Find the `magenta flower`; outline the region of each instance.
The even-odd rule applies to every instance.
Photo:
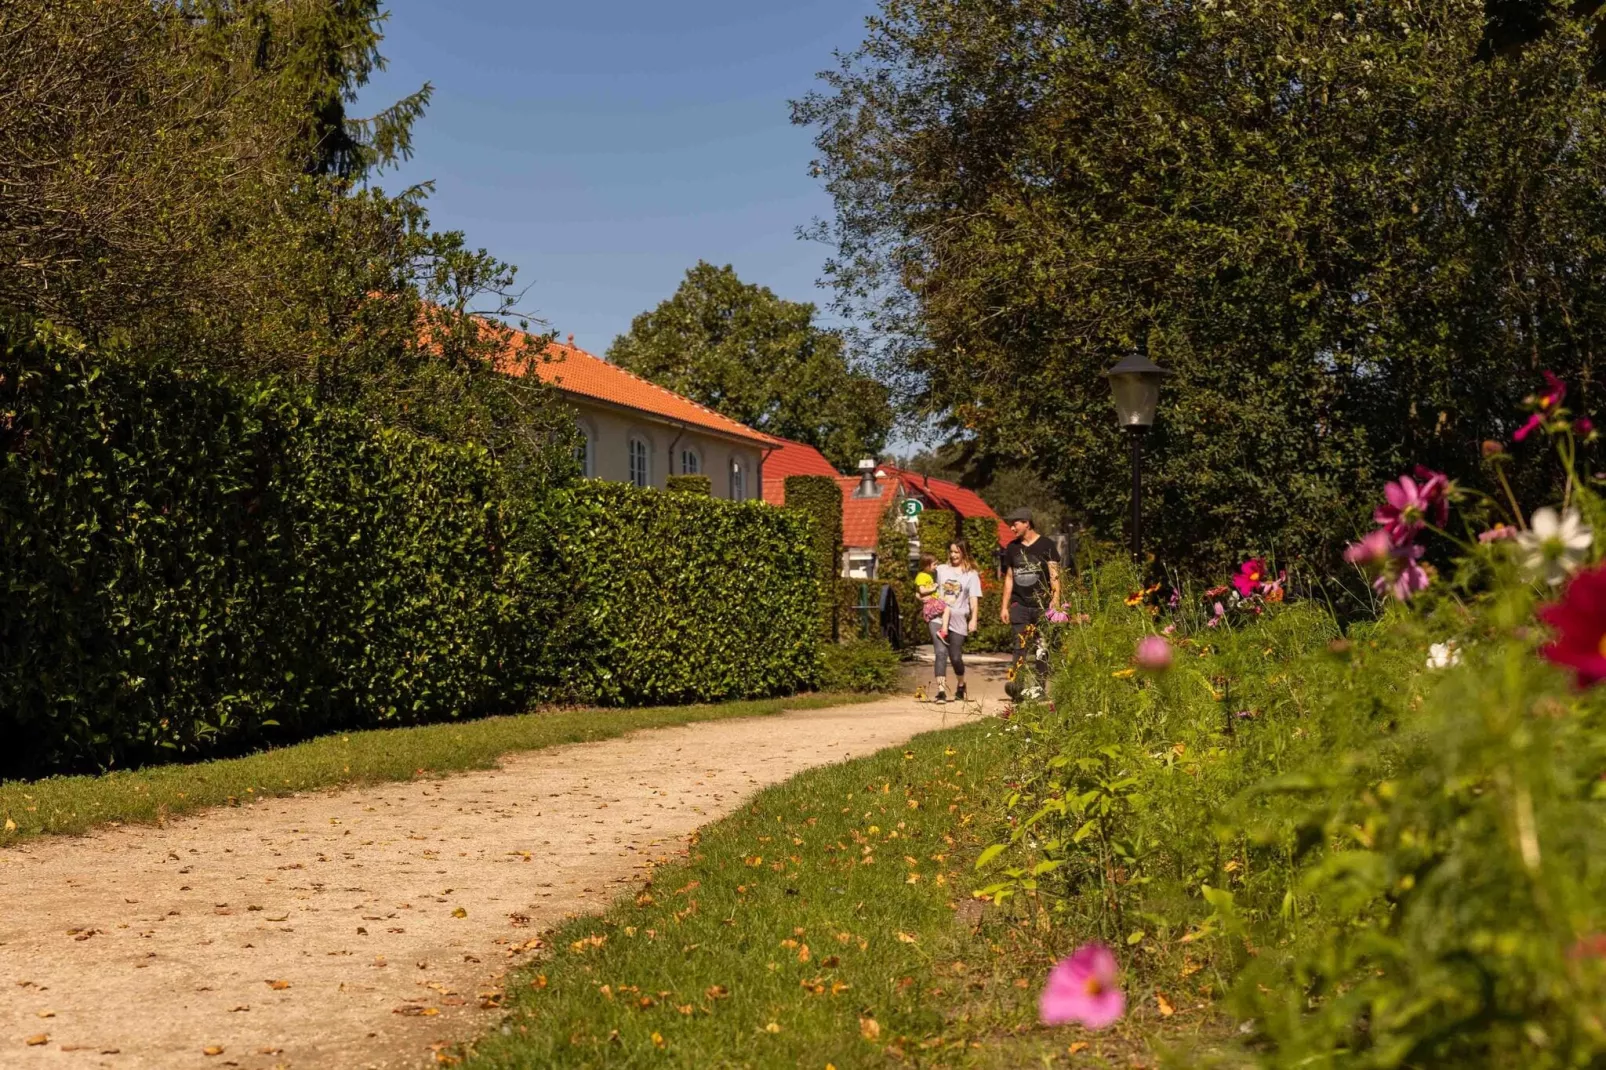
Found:
[[[1137,667],[1145,673],[1157,674],[1166,671],[1172,664],[1173,652],[1169,641],[1161,635],[1149,634],[1140,639],[1136,645],[1134,660]]]
[[[1479,534],[1478,541],[1485,544],[1515,538],[1519,531],[1513,526],[1503,523],[1497,523],[1494,527]]]
[[[1567,391],[1566,384],[1547,369],[1542,373],[1546,381],[1546,392],[1536,397],[1529,397],[1528,403],[1536,406],[1537,410],[1529,418],[1513,435],[1513,441],[1522,442],[1534,431],[1540,429],[1548,420],[1552,418],[1565,399]]]
[[[1241,597],[1247,598],[1256,593],[1259,585],[1267,573],[1266,564],[1260,559],[1250,559],[1241,565],[1237,574],[1232,577],[1231,582]]]
[[[1441,528],[1448,522],[1448,477],[1418,465],[1414,476],[1403,475],[1396,481],[1386,484],[1384,489],[1386,504],[1375,509],[1374,518],[1396,543],[1405,543],[1414,538],[1429,520]]]
[[[1343,556],[1346,562],[1358,565],[1370,571],[1380,571],[1394,552],[1394,544],[1386,528],[1377,528],[1357,542],[1351,544],[1345,551]]]
[[[1418,562],[1424,551],[1420,545],[1413,544],[1398,548],[1372,583],[1378,592],[1385,592],[1402,602],[1408,601],[1411,595],[1427,588],[1430,581],[1428,574]]]
[[[1555,637],[1540,649],[1541,656],[1555,664],[1571,669],[1575,676],[1575,684],[1580,690],[1594,686],[1606,678],[1606,565],[1576,573],[1567,585],[1560,601],[1542,606],[1537,613],[1538,618],[1555,630]]]
[[[1580,417],[1572,423],[1574,430],[1579,436],[1589,437],[1594,431],[1594,426],[1592,421],[1587,417]]]
[[[1112,951],[1102,943],[1094,942],[1085,945],[1057,964],[1050,973],[1039,1001],[1040,1017],[1042,1023],[1052,1025],[1078,1022],[1090,1029],[1103,1029],[1121,1018],[1125,1010],[1125,995],[1119,987],[1118,964]]]

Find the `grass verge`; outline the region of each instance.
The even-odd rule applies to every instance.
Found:
[[[0,783],[0,847],[43,834],[79,834],[106,823],[158,823],[166,818],[206,808],[307,791],[403,780],[417,776],[490,768],[507,753],[612,738],[641,729],[860,703],[885,696],[856,694],[819,694],[708,705],[621,709],[585,709],[534,713],[422,726],[341,733],[237,758],[109,773]]]
[[[593,1068],[857,1068],[895,1065],[1000,1070],[1024,1067],[1154,1067],[1164,1051],[1197,1050],[1219,1030],[1212,1017],[1189,1007],[1162,1012],[1152,994],[1132,992],[1129,1016],[1107,1033],[1041,1026],[1036,1019],[1036,998],[1062,936],[973,899],[975,856],[997,836],[1006,781],[1015,759],[1010,725],[991,719],[918,737],[906,747],[807,772],[760,793],[745,809],[704,829],[685,860],[658,867],[644,890],[621,899],[604,916],[579,918],[546,936],[544,957],[509,976],[501,1024],[470,1045],[439,1053],[438,1061],[470,1070]]]
[[[462,1059],[475,1070],[546,1067],[857,1067],[908,1058],[925,1065],[973,1065],[988,1047],[979,1039],[1003,1022],[1029,1021],[1030,982],[1007,972],[1016,957],[995,953],[981,927],[982,904],[969,899],[973,825],[983,822],[990,778],[1004,766],[1008,745],[992,719],[915,739],[908,747],[808,772],[760,793],[747,808],[705,829],[686,860],[658,868],[644,892],[623,899],[603,916],[577,919],[548,937],[549,955],[510,978],[502,1026],[442,1062]]]

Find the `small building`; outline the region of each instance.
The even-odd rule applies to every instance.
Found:
[[[586,477],[632,483],[641,487],[664,488],[670,475],[708,475],[714,497],[738,501],[760,498],[764,486],[766,455],[777,448],[781,442],[575,346],[571,335],[567,344],[554,342],[548,347],[548,358],[531,365],[541,380],[553,386],[575,410],[583,442],[577,453]]]
[[[765,466],[764,499],[776,505],[785,505],[784,478],[793,475],[821,475],[834,477],[843,493],[843,577],[868,580],[876,576],[878,546],[883,519],[900,516],[904,500],[917,499],[925,508],[951,511],[963,518],[990,518],[996,523],[999,547],[1006,545],[1014,536],[978,494],[947,480],[928,477],[887,464],[862,462],[859,476],[842,475],[814,448],[791,440],[775,439],[777,446],[769,455]],[[988,552],[998,547],[975,547],[978,557],[992,557]],[[918,541],[912,541],[911,552],[918,553]]]

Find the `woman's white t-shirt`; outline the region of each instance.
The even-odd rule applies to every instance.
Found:
[[[951,633],[968,634],[972,602],[979,602],[982,597],[982,588],[979,575],[976,571],[942,563],[934,572],[939,593],[952,609],[949,626]]]

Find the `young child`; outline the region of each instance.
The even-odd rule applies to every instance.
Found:
[[[947,640],[952,607],[942,596],[938,590],[934,574],[938,562],[933,554],[925,553],[920,558],[920,571],[915,578],[916,589],[921,598],[922,618],[928,622],[940,620],[937,633],[942,642]]]

